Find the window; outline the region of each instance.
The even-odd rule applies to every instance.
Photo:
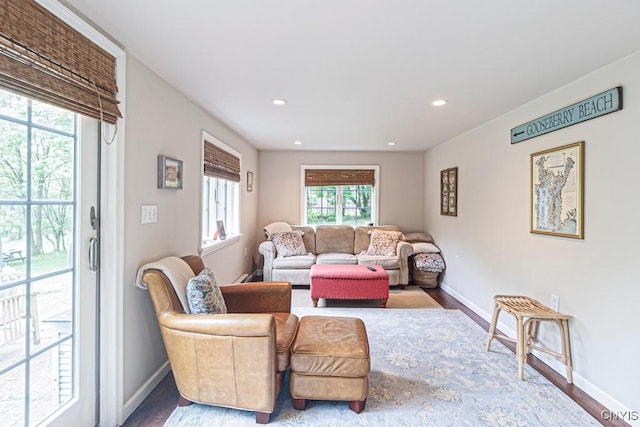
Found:
[[[302,200],[302,213],[303,223],[308,225],[329,224],[340,224],[363,225],[374,224],[377,220],[378,193],[375,186],[379,172],[379,166],[306,166],[302,165],[302,174],[303,191]]]
[[[240,154],[212,136],[204,132],[203,137],[203,175],[201,241],[201,251],[212,250],[225,244],[223,243],[235,241],[240,235]]]

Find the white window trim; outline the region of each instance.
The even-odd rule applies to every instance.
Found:
[[[207,244],[202,244],[203,224],[203,215],[204,201],[202,196],[203,192],[203,184],[205,176],[203,166],[200,167],[200,182],[199,186],[200,202],[198,244],[199,255],[203,256],[228,246],[239,241],[242,236],[242,194],[241,187],[238,196],[238,233],[228,237],[224,240],[214,242]],[[201,148],[200,165],[204,164],[204,144],[205,140],[235,156],[240,160],[240,168],[242,171],[242,155],[238,152],[214,136],[203,130],[201,140]]]
[[[301,207],[299,221],[300,224],[306,224],[307,201],[306,197],[305,174],[305,170],[318,169],[353,169],[374,170],[374,180],[372,203],[372,221],[375,225],[379,220],[379,204],[380,182],[380,165],[301,165],[300,186]]]

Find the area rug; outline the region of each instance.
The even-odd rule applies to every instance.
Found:
[[[600,425],[589,414],[529,366],[525,366],[525,381],[517,380],[517,365],[514,354],[495,340],[490,353],[485,350],[487,333],[459,310],[429,309],[398,309],[394,310],[345,308],[329,310],[297,307],[293,310],[298,316],[324,314],[362,318],[365,323],[370,343],[371,361],[370,387],[365,409],[360,415],[350,411],[346,402],[308,401],[306,411],[293,410],[291,397],[285,382],[269,425],[278,426],[547,426],[581,426]],[[193,404],[175,409],[164,426],[255,426],[254,412]]]
[[[391,287],[387,304],[387,309],[410,308],[443,308],[436,301],[418,286],[410,285],[402,289],[399,287]],[[318,303],[318,307],[327,308],[342,308],[346,307],[355,308],[379,308],[381,303],[377,300],[345,300],[327,299],[321,298]],[[292,296],[292,307],[313,307],[309,288],[302,288],[298,289],[293,289]]]

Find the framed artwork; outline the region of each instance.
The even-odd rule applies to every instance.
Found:
[[[458,167],[446,169],[440,172],[441,183],[440,184],[441,192],[440,190],[441,202],[441,215],[453,216],[457,216],[457,194],[458,180],[457,176],[458,172]]]
[[[250,192],[253,190],[253,172],[249,171],[247,171],[247,191]]]
[[[226,238],[226,234],[224,226],[224,222],[221,220],[219,220],[216,222],[218,231],[218,236],[220,240],[225,240]]]
[[[530,197],[531,201],[530,214],[530,232],[535,233],[579,239],[583,239],[584,183],[584,141],[571,144],[531,154],[530,165]]]
[[[158,155],[158,189],[183,189],[183,161],[164,156],[165,155]]]

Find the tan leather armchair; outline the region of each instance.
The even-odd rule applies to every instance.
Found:
[[[145,270],[143,278],[153,302],[165,346],[180,395],[179,406],[186,406],[192,402],[255,411],[257,423],[268,423],[282,385],[285,372],[289,366],[290,348],[298,328],[298,318],[291,313],[291,284],[287,282],[269,282],[242,284],[221,287],[229,314],[186,314],[167,276],[158,270]],[[197,275],[204,267],[202,259],[197,256],[182,257]]]

